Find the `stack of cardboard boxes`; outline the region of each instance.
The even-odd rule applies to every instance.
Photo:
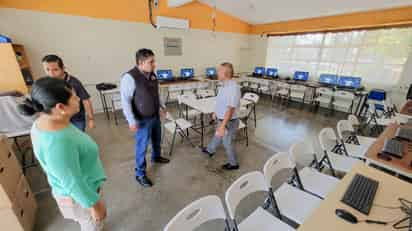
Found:
[[[0,230],[15,231],[29,231],[33,229],[37,207],[37,203],[24,175],[23,174],[21,166],[12,149],[8,142],[6,137],[0,135]]]

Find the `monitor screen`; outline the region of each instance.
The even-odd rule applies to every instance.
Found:
[[[263,75],[265,72],[265,68],[263,67],[255,67],[255,69],[254,74],[261,75]]]
[[[309,72],[300,71],[296,71],[294,74],[294,80],[307,81],[309,78]]]
[[[323,84],[336,85],[338,80],[338,76],[333,74],[321,74],[319,78],[319,82]]]
[[[275,68],[267,68],[266,72],[266,76],[271,77],[276,77],[278,72],[279,71]]]
[[[190,78],[194,77],[194,69],[192,68],[185,68],[181,69],[181,77],[184,78]]]
[[[209,76],[216,76],[217,74],[216,68],[212,67],[211,68],[207,68],[206,71],[206,75]]]
[[[173,77],[173,75],[172,70],[168,69],[165,69],[161,70],[157,70],[157,78],[160,80],[165,80],[172,79]]]
[[[338,86],[352,88],[360,88],[361,86],[361,80],[363,80],[359,77],[341,76],[340,75],[338,82]]]

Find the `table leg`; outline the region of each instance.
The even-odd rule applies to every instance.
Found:
[[[201,148],[204,148],[204,115],[202,112],[200,115],[201,119],[200,117],[201,123]]]

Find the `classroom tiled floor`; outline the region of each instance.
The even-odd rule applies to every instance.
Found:
[[[105,230],[130,231],[153,231],[162,230],[165,225],[179,210],[192,201],[206,195],[215,194],[223,199],[225,191],[235,179],[245,173],[256,170],[261,170],[265,161],[272,155],[278,151],[287,150],[294,141],[301,139],[307,139],[316,140],[317,135],[321,128],[328,126],[334,127],[339,119],[345,118],[345,114],[336,112],[332,115],[326,110],[313,111],[309,106],[292,103],[288,106],[277,103],[272,104],[269,100],[262,100],[257,107],[257,128],[253,129],[253,122],[248,125],[252,127],[249,131],[250,139],[249,147],[246,147],[244,141],[237,142],[236,146],[241,167],[239,171],[225,172],[219,168],[225,161],[223,150],[219,150],[217,155],[211,159],[200,154],[198,150],[185,143],[178,142],[170,163],[166,165],[158,165],[148,164],[148,175],[154,182],[154,188],[144,189],[137,184],[134,178],[134,140],[123,119],[117,127],[113,121],[108,122],[102,114],[97,116],[97,127],[89,132],[100,146],[101,158],[104,164],[108,179],[104,186],[104,196],[108,210],[108,216]],[[39,209],[35,231],[46,231],[79,230],[79,226],[75,223],[62,218],[50,193],[38,194]],[[262,204],[263,194],[258,194],[243,202],[239,209],[239,216],[242,217],[251,212],[253,208]],[[35,192],[46,186],[45,179],[41,177],[39,169],[30,169],[28,174]],[[214,222],[203,226],[198,230],[219,230],[220,222]],[[277,183],[282,182],[286,175],[275,178]],[[198,138],[194,137],[193,141],[198,143]],[[208,138],[213,134],[210,130]]]

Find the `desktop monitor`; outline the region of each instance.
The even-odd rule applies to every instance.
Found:
[[[193,78],[194,76],[194,69],[192,68],[182,68],[181,71],[181,77],[184,78]]]
[[[278,73],[278,70],[275,68],[267,68],[266,72],[266,76],[271,77],[276,77]]]
[[[206,76],[208,77],[212,77],[217,75],[217,73],[216,68],[212,67],[211,68],[207,68],[206,71]]]
[[[265,74],[265,68],[263,67],[255,67],[254,74],[255,74],[260,76]]]
[[[157,73],[157,78],[160,80],[168,80],[173,79],[173,74],[171,69],[165,69],[161,70],[157,70],[156,75]]]
[[[338,76],[333,74],[321,74],[319,78],[319,83],[323,84],[332,85],[336,85],[338,81]]]
[[[408,100],[412,100],[412,83],[409,87],[408,92],[406,98]]]
[[[340,87],[344,87],[357,89],[361,87],[361,80],[363,80],[359,77],[344,76],[340,76],[338,82],[338,86]]]
[[[309,78],[309,72],[299,71],[295,71],[294,76],[293,80],[294,78],[294,80],[303,81],[307,81]]]

